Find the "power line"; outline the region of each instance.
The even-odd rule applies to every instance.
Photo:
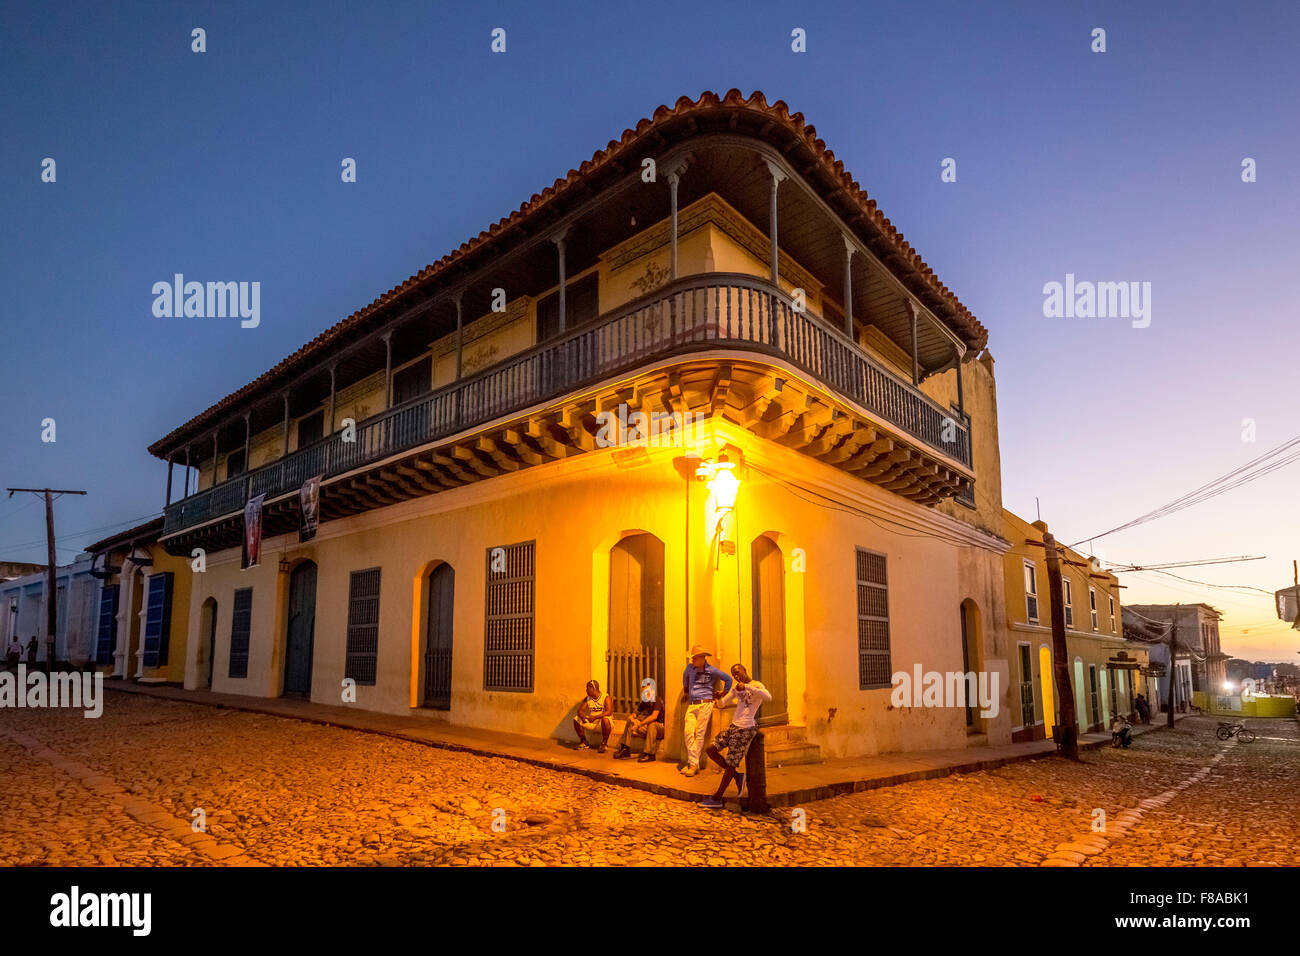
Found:
[[[1167,571],[1152,568],[1147,570],[1196,585],[1238,592],[1242,590],[1257,592],[1271,598],[1274,593],[1257,587],[1244,585],[1223,585],[1186,578]]]
[[[1297,436],[1237,468],[1145,514],[1099,534],[1087,536],[1074,543],[1071,547],[1149,522],[1211,499],[1280,469],[1300,459],[1300,436]],[[1287,457],[1277,458],[1285,453]]]
[[[1178,568],[1242,562],[1247,561],[1262,560],[1266,556],[1242,556],[1229,558],[1209,559],[1198,559],[1176,562],[1159,562],[1144,564],[1133,564],[1117,561],[1107,561],[1112,571],[1118,573],[1132,571],[1155,570],[1161,570],[1169,568]]]
[[[815,501],[803,494],[800,489],[779,476],[768,472],[750,463],[748,467],[783,486],[793,495],[820,507],[866,519],[886,532],[905,537],[926,538],[941,540],[954,545],[966,545],[970,543],[951,536],[926,532],[908,533],[882,527],[880,521],[914,531],[911,526],[871,514],[863,510],[825,502],[835,502],[830,497],[809,489],[807,493],[823,499],[823,501]]]
[[[151,514],[100,527],[65,533],[65,538],[73,538],[90,535],[127,527],[158,516],[155,514]],[[36,539],[36,540],[14,544],[4,545],[6,549],[19,549],[43,544],[45,539]],[[73,550],[68,547],[60,550]]]

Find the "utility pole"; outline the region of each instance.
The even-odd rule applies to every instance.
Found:
[[[49,674],[54,656],[57,627],[57,582],[55,536],[53,518],[53,496],[65,494],[87,495],[86,491],[80,490],[17,488],[7,488],[9,498],[18,492],[28,492],[44,496],[47,538],[47,641],[47,650],[45,664],[45,673]]]
[[[1176,660],[1177,640],[1177,619],[1175,615],[1171,628],[1169,643],[1170,648],[1169,659],[1169,685],[1167,693],[1167,727],[1172,729],[1175,723],[1174,710],[1174,685],[1176,670],[1175,664]]]
[[[1056,729],[1058,736],[1058,746],[1063,754],[1072,760],[1079,760],[1078,741],[1078,720],[1074,694],[1070,679],[1063,601],[1062,575],[1056,541],[1053,535],[1044,528],[1042,544],[1044,548],[1048,572],[1053,644],[1054,673],[1057,697],[1061,710],[1061,722]]]

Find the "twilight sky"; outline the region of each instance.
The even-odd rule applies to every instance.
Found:
[[[1296,300],[1300,89],[1294,66],[1300,7],[1292,3],[719,3],[684,3],[15,3],[0,6],[0,265],[4,416],[0,417],[0,480],[4,485],[72,487],[91,492],[56,504],[61,563],[90,541],[161,511],[166,470],[144,447],[513,209],[660,105],[704,90],[757,89],[801,112],[940,277],[988,328],[997,367],[1005,507],[1033,520],[1036,500],[1059,539],[1070,543],[1144,513],[1300,434],[1295,385]],[[1176,571],[1197,581],[1272,590],[1291,584],[1291,558],[1300,557],[1300,463],[1207,503],[1096,543],[1111,560],[1146,563],[1251,554],[1266,560]],[[1300,635],[1275,619],[1271,596],[1216,589],[1147,572],[1125,575],[1127,603],[1207,601],[1224,611],[1224,650],[1254,659],[1297,661]],[[261,326],[243,330],[236,319],[155,319],[151,286],[179,271],[194,279],[261,281]],[[1044,318],[1042,288],[1071,274],[1081,280],[1152,283],[1150,327],[1119,318]],[[32,495],[0,501],[0,559],[44,561],[43,509]],[[358,183],[340,183],[342,158],[357,159]],[[488,51],[493,27],[507,30],[507,53]],[[207,53],[190,52],[192,28],[206,29]],[[56,159],[57,183],[40,182],[43,158]],[[807,53],[791,53],[791,30],[806,30]],[[956,159],[957,182],[940,182],[941,161]],[[1090,52],[1093,28],[1106,29],[1106,53]],[[57,420],[57,442],[41,442],[43,418]],[[1256,160],[1258,182],[1242,183],[1243,158]],[[1243,420],[1254,420],[1255,442],[1243,441]]]

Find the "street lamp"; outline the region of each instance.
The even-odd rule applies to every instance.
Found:
[[[706,459],[700,462],[695,473],[697,478],[705,482],[713,498],[718,517],[715,533],[718,539],[718,563],[722,554],[734,555],[736,548],[735,543],[726,540],[723,536],[723,525],[726,515],[733,513],[740,485],[740,481],[735,472],[735,463],[730,461],[727,454],[723,452],[716,461]]]
[[[735,474],[735,463],[729,461],[727,456],[724,452],[713,466],[713,474],[707,485],[714,497],[717,509],[721,512],[731,512],[734,508],[736,499],[740,485],[740,481]]]

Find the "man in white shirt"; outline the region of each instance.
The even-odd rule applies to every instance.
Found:
[[[723,769],[723,778],[715,794],[703,800],[701,805],[707,808],[720,808],[724,806],[722,797],[732,780],[736,779],[738,795],[743,792],[745,775],[737,769],[744,760],[750,745],[758,731],[756,723],[757,712],[763,704],[772,700],[772,695],[760,681],[752,679],[741,663],[730,668],[735,684],[721,702],[722,707],[735,706],[736,710],[730,725],[718,735],[707,749],[707,756]]]

